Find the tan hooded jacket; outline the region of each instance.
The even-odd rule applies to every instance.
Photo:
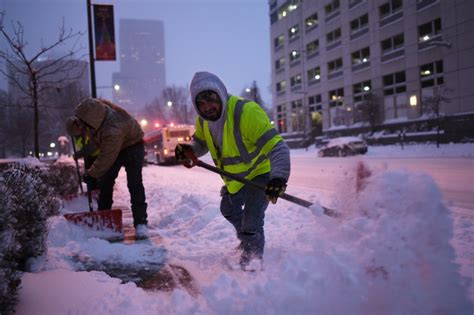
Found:
[[[117,158],[120,151],[143,140],[144,133],[138,122],[127,112],[123,109],[107,101],[91,98],[81,102],[75,109],[75,113],[77,117],[93,128],[93,140],[98,144],[100,151],[99,155],[87,172],[91,176],[95,178],[103,176],[111,167]]]

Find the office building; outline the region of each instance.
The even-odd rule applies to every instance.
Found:
[[[362,135],[369,138],[384,136],[388,138],[403,130],[409,133],[433,133],[441,118],[446,133],[456,133],[461,139],[465,130],[453,127],[463,117],[473,122],[474,94],[471,87],[474,76],[474,43],[472,36],[474,29],[474,1],[461,0],[270,0],[272,79],[272,96],[275,118],[279,130],[289,141],[292,146],[304,146],[318,138],[345,135]]]
[[[165,76],[164,33],[163,21],[153,20],[121,19],[119,23],[119,51],[120,71],[113,74],[112,80],[114,88],[113,93],[113,101],[117,104],[125,108],[133,113],[137,113],[144,108],[144,106],[160,96],[166,84]]]

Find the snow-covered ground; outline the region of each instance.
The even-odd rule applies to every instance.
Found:
[[[264,270],[253,273],[234,268],[239,256],[235,249],[238,244],[232,228],[221,215],[219,209],[221,180],[218,175],[196,167],[189,170],[181,166],[148,166],[143,169],[148,205],[149,224],[152,234],[162,237],[129,245],[101,240],[68,223],[60,216],[50,219],[49,249],[45,257],[31,261],[32,272],[23,276],[17,314],[357,314],[472,314],[474,310],[474,204],[468,196],[474,196],[474,144],[452,145],[439,147],[425,145],[405,146],[403,151],[398,146],[370,147],[367,156],[344,158],[318,158],[315,149],[292,151],[292,174],[287,192],[316,204],[310,210],[281,200],[267,209],[265,222],[266,242]],[[192,278],[187,285],[179,285],[173,290],[144,290],[132,282],[124,283],[119,279],[97,270],[116,270],[119,266],[138,272],[162,268],[163,261],[168,265],[186,269]],[[113,203],[120,205],[129,205],[125,174],[122,170],[117,181]],[[63,213],[87,211],[87,200],[81,197],[64,203]],[[322,215],[318,204],[339,210],[343,217],[336,219]],[[430,168],[434,159],[459,171],[450,177],[447,166]]]

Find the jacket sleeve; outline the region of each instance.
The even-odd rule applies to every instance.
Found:
[[[270,152],[268,156],[271,164],[270,178],[282,178],[288,181],[290,173],[291,166],[290,159],[290,151],[288,146],[285,141],[279,141],[275,146]]]
[[[117,130],[113,130],[102,134],[99,145],[100,153],[97,158],[89,169],[88,174],[94,178],[98,178],[104,175],[110,168],[116,160],[120,152],[124,139],[123,135]]]
[[[202,120],[200,120],[197,116],[195,127],[196,125],[195,132],[192,137],[192,141],[189,144],[191,147],[196,157],[200,157],[206,154],[209,150],[206,143],[204,134],[202,126]]]

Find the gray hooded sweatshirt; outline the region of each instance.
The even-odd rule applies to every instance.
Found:
[[[202,119],[207,120],[200,113],[195,102],[195,99],[198,94],[203,91],[210,90],[218,94],[222,102],[222,109],[221,116],[215,121],[208,120],[209,129],[213,139],[214,145],[220,150],[222,147],[222,141],[224,126],[227,116],[227,102],[230,97],[224,84],[216,75],[208,72],[197,72],[192,79],[190,86],[191,98],[195,109]],[[269,158],[271,165],[270,178],[282,178],[288,180],[290,173],[290,156],[289,149],[285,141],[279,141],[269,153],[268,159]],[[207,153],[208,151],[206,144],[193,138],[193,140],[190,145],[197,156],[201,156]]]

